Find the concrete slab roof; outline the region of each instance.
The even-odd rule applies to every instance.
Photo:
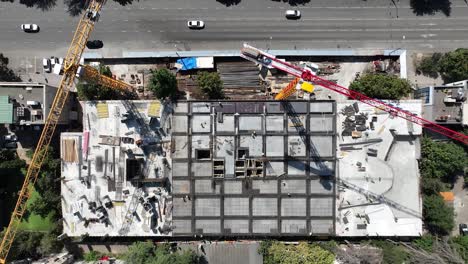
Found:
[[[422,205],[419,193],[419,173],[417,161],[419,150],[419,135],[421,135],[421,127],[409,123],[405,120],[393,118],[387,113],[376,110],[358,102],[359,113],[338,115],[337,129],[339,134],[353,126],[353,120],[356,120],[356,126],[363,126],[365,130],[352,136],[347,134],[339,138],[338,162],[339,180],[340,188],[338,194],[340,198],[336,200],[337,214],[339,221],[337,221],[337,236],[419,236],[422,232]],[[422,107],[421,102],[416,100],[400,101],[399,107],[420,115]],[[350,111],[353,101],[349,101],[338,104],[338,111],[346,108]]]

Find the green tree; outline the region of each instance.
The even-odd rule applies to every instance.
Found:
[[[14,71],[9,68],[8,69],[9,60],[6,56],[5,58],[1,52],[0,55],[0,81],[5,82],[21,82],[21,78],[14,73]]]
[[[165,264],[169,263],[176,264],[197,264],[201,259],[196,253],[192,251],[188,251],[172,253],[170,247],[167,243],[155,245],[150,242],[136,242],[130,246],[127,252],[123,255],[123,259],[130,264]]]
[[[440,60],[438,65],[440,74],[442,78],[446,83],[451,82],[459,81],[463,80],[468,79],[468,49],[464,48],[461,48],[454,51],[450,52],[444,54]]]
[[[41,255],[38,250],[40,246],[41,240],[44,234],[37,232],[27,232],[29,231],[18,230],[15,237],[14,241],[8,255],[8,259],[7,264],[13,260],[29,258],[39,258]],[[2,236],[3,238],[3,233]]]
[[[310,244],[302,242],[297,245],[286,245],[283,243],[276,241],[271,242],[265,242],[261,245],[258,252],[268,257],[265,259],[269,262],[264,262],[264,263],[287,264],[303,264],[307,263],[322,264],[329,264],[333,263],[335,258],[334,254],[324,249],[316,244]]]
[[[150,242],[136,242],[131,245],[128,249],[128,251],[124,254],[123,259],[126,263],[131,264],[139,264],[146,263],[148,259],[153,258],[155,254],[155,249],[154,245]]]
[[[468,162],[468,157],[463,147],[451,142],[436,142],[428,138],[424,137],[421,143],[421,151],[420,170],[422,178],[435,178],[447,182],[451,181],[456,174],[462,171]]]
[[[83,259],[88,262],[97,261],[103,256],[103,254],[99,252],[93,251],[94,250],[87,252],[83,255]]]
[[[433,250],[434,240],[434,236],[433,236],[429,234],[426,234],[421,237],[414,240],[413,243],[413,244],[422,249],[428,252],[432,252]]]
[[[450,245],[451,243],[452,248],[454,248],[463,259],[466,262],[464,263],[468,263],[468,236],[455,236],[457,237],[452,237],[449,241]]]
[[[454,213],[453,208],[446,205],[443,199],[440,195],[435,194],[424,197],[423,202],[423,213],[424,221],[429,231],[434,234],[445,235],[450,233],[454,226]]]
[[[430,56],[424,57],[419,63],[416,68],[416,71],[420,74],[434,78],[436,78],[440,75],[438,74],[439,68],[439,62],[443,55],[440,53],[434,53]]]
[[[0,163],[7,161],[10,161],[16,159],[17,156],[15,152],[11,150],[5,149],[1,149],[0,152]]]
[[[44,218],[51,214],[52,219],[58,220],[61,216],[61,204],[60,181],[56,179],[60,179],[60,160],[54,157],[55,153],[53,149],[49,147],[48,151],[43,163],[40,174],[36,182],[35,187],[36,191],[40,194],[39,198],[29,205],[28,210]]]
[[[78,98],[81,100],[116,100],[131,99],[133,94],[129,93],[124,93],[120,90],[111,88],[109,87],[103,86],[93,81],[85,83],[79,82],[76,87],[77,87]],[[109,67],[101,64],[99,67],[100,74],[110,77],[113,75]]]
[[[163,69],[155,70],[151,71],[152,75],[149,81],[148,87],[154,94],[158,99],[175,98],[177,94],[177,83],[176,76],[166,69],[162,68]]]
[[[197,84],[199,88],[208,98],[209,99],[224,99],[223,83],[218,73],[216,72],[200,72],[197,76]]]
[[[395,76],[382,74],[367,74],[360,77],[351,83],[349,87],[351,89],[364,94],[370,97],[382,99],[386,99],[397,100],[407,95],[412,91],[411,84],[407,80],[399,78]]]
[[[272,255],[270,255],[269,250],[272,245],[275,241],[269,240],[264,240],[260,242],[260,245],[257,251],[257,252],[263,256],[263,264],[275,264]]]
[[[406,262],[409,258],[409,255],[405,249],[401,246],[399,245],[395,245],[392,243],[388,241],[379,240],[375,240],[371,242],[371,245],[378,247],[382,249],[383,257],[383,263],[386,264],[399,264],[408,263]]]

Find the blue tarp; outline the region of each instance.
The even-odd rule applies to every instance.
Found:
[[[182,70],[188,70],[195,69],[197,68],[197,64],[196,59],[195,57],[190,57],[188,58],[178,59],[176,62],[182,65],[181,71]]]

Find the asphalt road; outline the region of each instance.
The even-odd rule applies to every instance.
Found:
[[[142,0],[126,6],[121,6],[109,0],[102,12],[101,19],[96,26],[91,38],[103,40],[105,46],[100,52],[105,56],[119,57],[123,51],[175,50],[239,49],[242,43],[246,41],[260,48],[281,49],[393,49],[400,48],[412,50],[446,50],[468,46],[468,4],[463,0],[452,0],[450,17],[438,11],[434,15],[416,16],[410,6],[408,0],[375,0],[371,1],[355,0],[318,0],[294,7],[286,3],[269,0],[243,0],[237,5],[227,7],[213,0],[178,0],[164,1]],[[45,56],[64,56],[78,22],[78,18],[72,18],[66,13],[64,4],[59,0],[57,6],[50,11],[44,12],[15,3],[0,2],[0,50],[12,59],[12,63],[28,67],[28,62],[35,56],[37,60]],[[37,23],[41,28],[41,32],[36,34],[28,34],[21,31],[19,27],[21,23]],[[186,26],[186,20],[198,19],[205,20],[206,26],[204,30],[189,30]],[[285,20],[284,11],[289,8],[300,9],[303,17],[299,20]]]

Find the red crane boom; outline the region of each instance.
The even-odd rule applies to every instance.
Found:
[[[315,85],[320,85],[328,89],[339,93],[346,96],[387,112],[394,116],[400,117],[430,130],[466,144],[468,144],[468,136],[452,130],[420,117],[408,111],[396,107],[383,101],[369,97],[363,94],[347,88],[317,76],[313,74],[308,70],[299,67],[287,62],[278,59],[274,56],[256,48],[246,44],[245,43],[241,51],[241,57],[242,57],[253,62],[261,64],[269,68],[275,68],[286,72],[303,80],[311,82]]]

